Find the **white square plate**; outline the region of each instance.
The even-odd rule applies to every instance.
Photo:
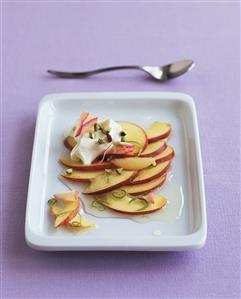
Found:
[[[190,96],[178,93],[136,92],[109,92],[107,93],[79,93],[51,94],[44,97],[39,106],[34,143],[26,212],[25,237],[28,244],[33,248],[41,250],[109,250],[178,251],[199,248],[205,244],[207,229],[204,186],[202,165],[196,112],[194,102]],[[48,211],[47,200],[55,193],[68,190],[57,178],[59,171],[58,159],[63,151],[63,135],[77,117],[81,111],[88,111],[92,114],[98,116],[102,119],[108,118],[131,121],[146,127],[153,121],[160,121],[172,123],[173,133],[169,141],[174,148],[176,154],[172,169],[173,179],[177,184],[181,186],[184,197],[184,204],[180,217],[171,222],[155,221],[139,224],[128,219],[88,217],[98,225],[97,229],[90,230],[86,233],[74,234],[63,229],[53,229]],[[152,234],[157,228],[160,233]]]

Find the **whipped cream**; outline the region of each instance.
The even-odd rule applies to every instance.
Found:
[[[96,158],[102,154],[109,148],[116,144],[121,143],[121,136],[122,128],[118,123],[111,119],[108,119],[99,123],[99,124],[103,130],[94,131],[94,127],[90,130],[82,135],[76,138],[77,144],[72,150],[70,154],[72,160],[81,160],[85,164],[91,164]],[[102,132],[104,131],[108,131],[111,137],[111,141],[107,141],[107,135]],[[89,133],[90,131],[94,133],[94,137],[91,139]],[[98,142],[99,138],[104,141],[103,145]]]

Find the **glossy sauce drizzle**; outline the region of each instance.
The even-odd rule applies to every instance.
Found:
[[[93,216],[101,218],[120,218],[129,219],[136,222],[141,223],[145,223],[153,221],[160,221],[169,222],[174,221],[181,216],[184,204],[184,197],[182,187],[172,182],[173,175],[169,174],[166,183],[162,186],[160,190],[156,189],[155,194],[159,193],[167,199],[167,205],[163,208],[155,212],[149,214],[143,215],[130,215],[113,211],[107,208],[100,208],[93,206],[94,196],[86,196],[82,195],[81,198],[84,208],[85,212]],[[75,189],[81,192],[85,184],[76,183],[60,178],[61,181],[71,190]]]

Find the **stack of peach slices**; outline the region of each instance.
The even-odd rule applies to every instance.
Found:
[[[54,226],[56,228],[60,226],[65,226],[71,228],[90,228],[96,226],[92,222],[85,218],[80,212],[82,210],[80,202],[79,191],[71,191],[69,192],[57,193],[52,198],[48,200],[48,204],[50,208],[50,212],[55,219]]]
[[[167,123],[155,122],[146,130],[134,123],[126,121],[114,121],[116,128],[120,128],[120,142],[113,142],[113,135],[109,135],[110,130],[106,130],[102,125],[111,122],[98,122],[98,118],[90,116],[88,113],[82,113],[80,119],[77,124],[69,131],[73,132],[67,136],[64,141],[65,145],[70,151],[70,155],[63,157],[59,160],[62,165],[66,167],[60,175],[65,179],[81,183],[84,182],[88,184],[82,193],[94,197],[94,201],[102,206],[118,212],[135,215],[146,214],[154,212],[164,207],[168,200],[158,193],[153,191],[160,188],[164,183],[174,155],[174,149],[166,143],[171,132],[171,125]],[[90,139],[94,139],[97,147],[104,142],[105,145],[103,152],[98,155],[91,163],[86,164],[82,160],[72,157],[71,152],[76,150],[79,140],[83,136],[89,136]],[[106,135],[106,138],[101,138],[103,142],[100,142],[98,131]]]

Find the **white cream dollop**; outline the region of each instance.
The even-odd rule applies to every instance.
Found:
[[[100,130],[96,131],[93,140],[89,136],[89,132],[87,132],[81,136],[76,140],[77,142],[76,146],[72,150],[70,154],[72,160],[81,160],[85,164],[91,164],[96,158],[102,154],[109,148],[113,145],[121,142],[121,136],[120,134],[122,130],[121,126],[118,123],[111,119],[109,119],[99,123],[102,128],[107,131],[108,130],[112,140],[109,142],[106,135]],[[103,139],[105,143],[101,145],[98,141],[99,139]]]

